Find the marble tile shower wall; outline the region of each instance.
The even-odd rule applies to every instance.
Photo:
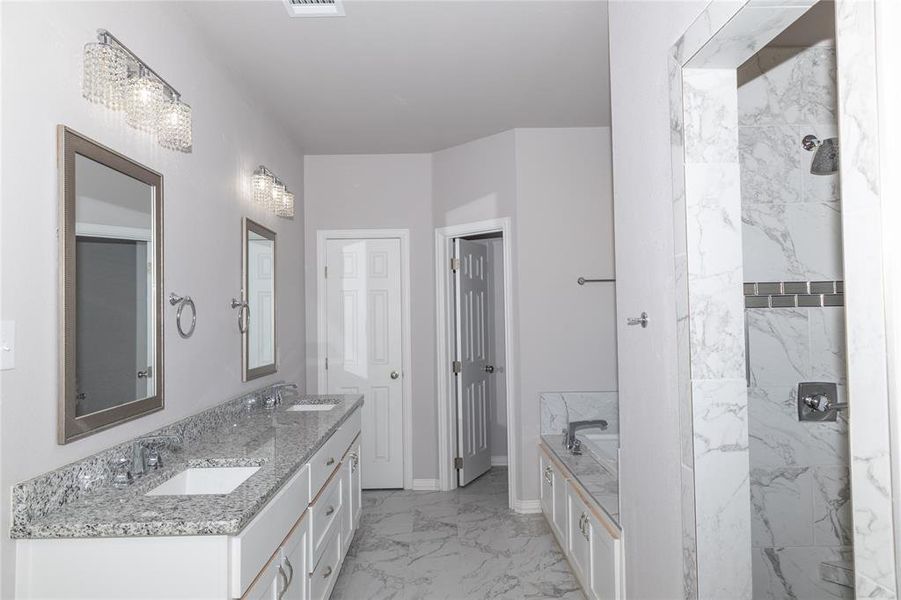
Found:
[[[852,539],[847,422],[841,416],[837,423],[799,423],[796,405],[797,383],[803,381],[836,381],[842,397],[846,380],[843,307],[805,309],[750,309],[746,311],[750,368],[749,407],[754,594],[755,598],[813,598],[852,597],[852,590],[819,581],[819,562],[849,557]],[[799,141],[809,133],[823,139],[837,135],[835,67],[835,51],[832,47],[816,46],[809,48],[765,48],[739,69],[739,157],[741,169],[744,281],[842,280],[841,213],[838,175],[810,175],[812,152],[804,151]]]

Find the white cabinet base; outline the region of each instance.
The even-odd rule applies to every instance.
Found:
[[[541,502],[542,510],[586,596],[591,600],[621,600],[625,599],[622,560],[622,543],[620,530],[605,517],[602,510],[565,466],[551,456],[547,449],[540,447],[541,489]]]

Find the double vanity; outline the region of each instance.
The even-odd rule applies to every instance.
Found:
[[[273,386],[226,403],[83,460],[15,486],[12,535],[16,540],[17,598],[148,598],[321,600],[329,596],[359,522],[361,504],[360,441],[362,396],[290,396]]]

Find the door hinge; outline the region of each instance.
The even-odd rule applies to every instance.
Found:
[[[452,362],[452,370],[454,374],[458,374],[462,373],[462,362],[456,360]]]
[[[455,257],[451,259],[451,269],[453,272],[457,272],[460,268],[461,267],[461,263],[460,259]]]
[[[324,278],[328,279],[328,266],[325,266],[324,269]]]
[[[328,356],[327,358],[326,356],[324,363],[325,366],[325,370],[328,370],[329,366]]]
[[[463,467],[463,458],[461,457],[455,457],[454,460],[454,468],[457,470],[461,470]]]

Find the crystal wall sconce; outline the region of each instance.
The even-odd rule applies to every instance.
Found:
[[[125,112],[125,121],[132,127],[153,134],[161,146],[165,148],[188,153],[192,151],[192,116],[191,107],[181,100],[181,94],[108,31],[104,29],[98,29],[98,41],[86,44],[84,48],[84,66],[82,86],[83,96],[89,101],[103,105],[112,110]]]
[[[253,200],[255,204],[272,212],[278,216],[286,218],[293,218],[295,213],[295,203],[294,194],[287,189],[284,183],[279,180],[272,171],[261,164],[254,172],[252,178]]]

